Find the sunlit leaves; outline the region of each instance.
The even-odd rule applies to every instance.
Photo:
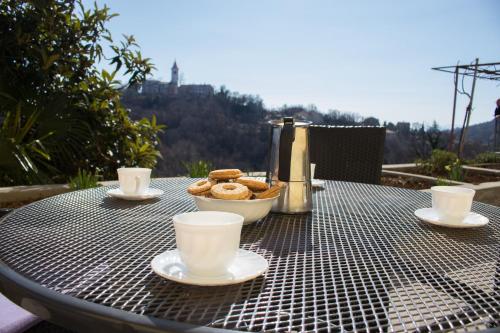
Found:
[[[133,36],[123,36],[123,40],[115,44],[106,24],[114,15],[107,6],[100,7],[96,3],[87,9],[80,0],[1,0],[0,5],[0,31],[9,32],[0,35],[0,155],[0,185],[65,181],[80,169],[99,170],[105,178],[114,177],[116,168],[123,164],[130,164],[153,167],[158,156],[157,146],[158,142],[157,133],[162,129],[155,120],[131,121],[120,100],[120,90],[123,86],[116,78],[119,72],[129,78],[126,85],[142,82],[153,68],[149,58],[143,58]],[[104,48],[110,44],[113,55],[110,59],[104,59]],[[97,65],[102,60],[112,65],[106,70],[101,70]]]

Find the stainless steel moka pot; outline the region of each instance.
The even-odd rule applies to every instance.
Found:
[[[269,122],[271,126],[271,138],[269,150],[269,165],[266,176],[267,182],[271,185],[281,183],[282,185],[280,196],[275,202],[272,208],[273,212],[293,214],[298,213],[306,213],[312,211],[312,198],[309,155],[309,126],[310,122],[297,122],[292,118],[285,117],[281,120],[274,120]]]

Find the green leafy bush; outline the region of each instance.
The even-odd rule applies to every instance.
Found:
[[[97,4],[87,10],[79,0],[1,0],[0,5],[0,125],[0,186],[60,182],[64,182],[79,169],[97,170],[106,179],[114,176],[116,167],[131,166],[154,167],[159,156],[158,147],[158,134],[164,126],[156,124],[155,118],[133,121],[120,101],[121,89],[142,82],[154,67],[148,58],[143,58],[133,37],[128,35],[117,45],[105,25],[116,14],[111,14],[106,6],[99,8]],[[109,61],[107,70],[97,68],[101,60]],[[104,42],[110,45],[110,52],[105,58],[103,48]],[[128,81],[123,85],[116,79],[120,75]]]
[[[416,160],[417,167],[426,174],[435,175],[444,175],[448,174],[448,170],[446,170],[446,166],[453,165],[458,158],[456,154],[452,152],[447,151],[438,149],[433,149],[432,153],[430,158],[426,160]]]
[[[76,176],[71,178],[69,181],[69,187],[73,190],[77,190],[93,188],[101,186],[98,183],[100,177],[97,173],[93,173],[89,171],[79,169]]]
[[[450,180],[459,181],[463,181],[464,179],[464,170],[463,170],[461,161],[457,158],[452,164],[445,166],[445,168],[448,173],[448,177]]]
[[[479,164],[488,163],[500,163],[500,154],[498,154],[494,152],[486,152],[476,155],[476,156],[472,162],[475,163]]]
[[[201,160],[197,162],[184,162],[183,164],[186,169],[188,173],[188,177],[195,178],[203,178],[208,177],[209,173],[213,168],[210,162],[209,162]]]

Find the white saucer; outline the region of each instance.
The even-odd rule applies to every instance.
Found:
[[[145,200],[155,198],[161,196],[164,192],[163,190],[152,188],[148,188],[144,193],[138,194],[131,194],[133,195],[123,193],[119,188],[115,189],[107,190],[107,194],[113,197],[114,197],[127,200],[136,201]]]
[[[188,272],[186,267],[182,262],[178,250],[173,250],[164,252],[156,256],[151,263],[152,268],[155,273],[167,279],[186,284],[205,286],[215,286],[236,284],[253,279],[265,273],[268,268],[268,263],[266,259],[259,255],[253,252],[239,249],[233,264],[229,268],[227,274],[214,277],[208,277],[193,275]]]
[[[326,183],[325,182],[324,180],[316,179],[311,179],[311,183],[312,187],[324,187],[322,186]]]
[[[435,225],[448,227],[455,228],[468,228],[484,226],[489,222],[488,218],[477,213],[471,212],[465,217],[465,219],[459,222],[451,221],[445,221],[440,219],[436,211],[432,208],[423,208],[415,211],[415,215],[420,219],[424,221]]]

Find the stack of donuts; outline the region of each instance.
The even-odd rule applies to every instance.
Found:
[[[275,185],[270,187],[265,182],[248,177],[242,177],[243,173],[238,169],[219,169],[210,172],[208,179],[200,180],[195,183],[190,185],[187,190],[190,194],[198,196],[204,196],[210,198],[229,200],[243,200],[262,199],[273,198],[279,195],[280,189],[280,185]]]

